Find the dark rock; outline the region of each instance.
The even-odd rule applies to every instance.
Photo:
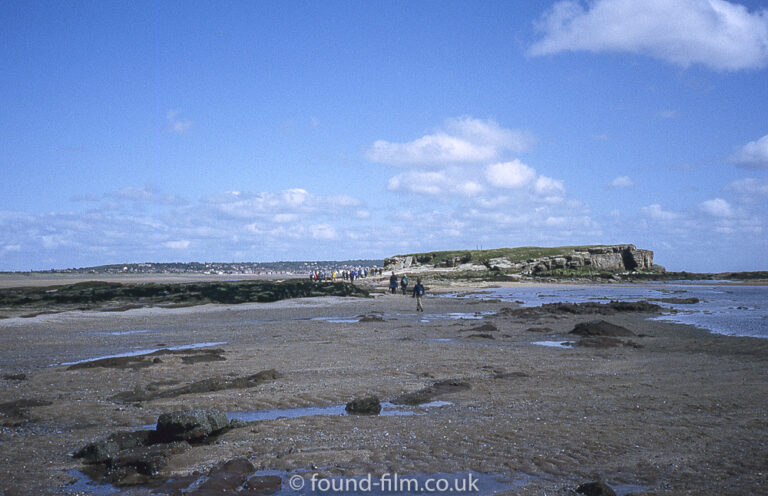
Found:
[[[9,380],[16,380],[20,381],[28,379],[25,373],[20,373],[18,374],[5,374],[2,379]]]
[[[148,367],[153,364],[151,361],[147,360],[145,356],[127,356],[123,357],[113,357],[78,363],[70,366],[65,370],[70,370],[87,369],[99,367],[124,369],[128,368],[135,369]]]
[[[609,486],[604,483],[600,482],[589,482],[580,485],[576,490],[577,493],[583,494],[587,496],[616,496],[615,492]]]
[[[466,336],[469,338],[474,338],[494,339],[496,338],[492,335],[487,333],[477,333]]]
[[[102,440],[87,444],[74,454],[74,458],[82,458],[84,462],[89,464],[104,463],[118,455],[120,451],[148,445],[152,440],[154,435],[154,431],[125,431],[114,433]]]
[[[16,427],[24,424],[29,421],[29,408],[52,405],[52,402],[46,400],[28,399],[20,399],[0,404],[0,426],[9,427]]]
[[[163,414],[159,416],[156,429],[158,438],[165,440],[176,440],[199,441],[211,435],[219,433],[228,427],[229,423],[226,414],[216,409],[196,409],[194,410],[181,410]]]
[[[193,483],[200,479],[200,474],[192,474],[180,477],[176,476],[151,490],[149,494],[154,494],[166,496],[182,496],[189,493],[186,489]]]
[[[182,362],[188,364],[200,363],[218,361],[224,361],[227,359],[220,355],[211,353],[209,354],[204,354],[184,356],[182,358]],[[154,360],[160,360],[158,357]]]
[[[171,455],[188,449],[189,445],[185,442],[176,442],[172,443],[161,443],[148,446],[139,446],[121,451],[107,461],[106,465],[111,479],[119,481],[124,485],[128,483],[125,479],[134,472],[146,476],[155,476],[167,465]],[[135,482],[143,483],[140,479]]]
[[[700,302],[699,298],[694,297],[686,298],[681,298],[669,297],[667,298],[649,299],[649,301],[657,301],[666,303],[677,304],[696,304]]]
[[[156,391],[147,391],[140,388],[133,391],[127,391],[119,393],[109,398],[114,401],[126,402],[147,401],[160,398],[171,398],[186,394],[203,393],[231,389],[239,389],[253,387],[267,381],[276,379],[281,376],[275,369],[268,369],[249,376],[234,378],[219,377],[206,379],[175,388]]]
[[[544,304],[537,307],[512,308],[506,307],[501,309],[500,313],[504,315],[523,318],[532,318],[550,315],[567,314],[573,314],[577,315],[592,314],[609,315],[622,312],[631,312],[656,313],[661,311],[661,307],[646,301],[629,302],[619,301],[612,301],[608,303],[585,302],[583,303],[565,303],[561,302]]]
[[[458,380],[452,379],[437,382],[425,388],[418,391],[402,394],[391,401],[396,404],[416,405],[431,402],[435,397],[467,390],[471,388],[470,384]]]
[[[499,330],[495,325],[488,323],[462,330],[462,332],[486,333],[493,332],[498,332]]]
[[[597,321],[582,322],[577,324],[571,332],[569,333],[582,336],[610,336],[614,337],[619,336],[636,336],[633,332],[621,326],[619,326],[603,320],[595,320]]]
[[[358,322],[383,322],[385,321],[381,315],[373,314],[368,314],[364,315],[358,316],[359,318]]]
[[[624,342],[618,338],[605,336],[597,336],[593,337],[586,337],[572,344],[576,346],[594,348],[609,348],[623,346]]]
[[[378,415],[381,410],[381,404],[379,398],[375,396],[371,396],[369,397],[355,399],[347,403],[345,409],[349,414],[374,415]]]
[[[245,458],[238,458],[227,462],[214,468],[210,471],[206,480],[200,484],[193,494],[204,496],[208,495],[213,496],[217,496],[223,494],[239,492],[249,476],[255,472],[255,467]]]
[[[266,302],[292,298],[318,296],[351,296],[366,297],[370,296],[366,290],[348,283],[330,282],[317,283],[312,281],[291,279],[284,281],[205,281],[186,283],[149,283],[127,284],[92,281],[68,285],[41,287],[0,288],[0,307],[14,309],[20,315],[31,317],[45,313],[57,313],[61,311],[75,309],[118,311],[150,305],[182,306],[212,303],[238,304],[248,302]]]
[[[265,476],[254,476],[248,479],[245,484],[244,493],[250,496],[264,496],[272,494],[280,490],[281,488],[282,481],[279,476],[271,475]]]
[[[528,332],[548,333],[552,333],[554,332],[552,328],[547,327],[530,327],[525,330]]]

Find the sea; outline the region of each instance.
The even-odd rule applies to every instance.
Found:
[[[768,338],[768,286],[746,284],[728,281],[676,281],[623,284],[545,285],[493,288],[477,293],[454,294],[450,297],[465,298],[498,299],[504,301],[516,302],[524,306],[536,306],[547,303],[562,302],[576,303],[593,302],[656,300],[664,298],[675,298],[679,299],[698,298],[699,302],[694,304],[670,303],[651,301],[666,309],[665,313],[650,319],[690,325],[719,334]]]

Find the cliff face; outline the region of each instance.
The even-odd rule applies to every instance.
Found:
[[[419,262],[426,257],[418,255],[406,255],[393,257],[386,260],[385,270],[397,271],[454,270],[480,270],[497,269],[505,272],[526,275],[534,275],[558,270],[581,271],[592,270],[600,272],[664,272],[664,268],[653,263],[653,251],[638,249],[631,244],[579,247],[563,251],[559,254],[521,260],[512,255],[486,259],[472,255],[472,251],[460,256],[451,257],[439,263]]]

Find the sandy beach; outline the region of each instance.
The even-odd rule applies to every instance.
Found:
[[[139,309],[116,313],[76,312],[0,320],[2,430],[1,437],[0,495],[77,494],[70,486],[85,465],[71,454],[90,442],[155,423],[161,414],[181,409],[214,408],[229,412],[337,406],[371,394],[386,402],[440,383],[456,386],[434,389],[434,405],[408,407],[409,415],[319,415],[256,421],[236,426],[206,443],[195,444],[170,456],[158,479],[203,473],[225,461],[245,456],[257,470],[274,470],[320,476],[362,476],[369,473],[426,474],[472,471],[509,481],[502,494],[569,494],[583,482],[601,480],[625,494],[760,494],[768,484],[768,446],[768,340],[722,336],[686,326],[646,320],[648,312],[620,312],[606,315],[514,312],[515,303],[437,297],[437,293],[462,288],[432,286],[424,300],[425,316],[417,315],[413,298],[376,292],[372,298],[307,298],[260,304],[210,305],[177,309]],[[636,335],[591,346],[554,347],[533,342],[577,342],[580,338],[568,334],[577,323],[601,319],[628,329]],[[273,369],[277,377],[251,386],[153,397],[152,392],[162,392],[209,379],[234,379]],[[182,352],[110,367],[85,367],[69,370],[67,363],[138,350],[173,348]],[[183,347],[198,344],[219,358],[200,361],[184,354]],[[124,487],[121,494],[149,494],[148,487]]]

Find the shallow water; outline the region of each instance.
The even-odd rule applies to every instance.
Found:
[[[569,342],[565,341],[535,341],[530,344],[548,347],[558,348],[565,349],[572,349],[573,347]]]
[[[77,478],[75,482],[70,485],[65,487],[65,490],[69,492],[82,493],[87,493],[97,495],[105,495],[117,493],[121,490],[111,484],[103,483],[98,483],[94,481],[89,477],[83,473],[77,470],[68,470],[67,474]]]
[[[119,331],[88,331],[89,334],[108,335],[118,336],[127,335],[141,334],[152,333],[160,332],[161,331],[150,329],[143,329],[139,330]]]
[[[329,416],[337,416],[350,415],[345,409],[345,405],[334,405],[325,407],[312,407],[285,409],[259,410],[240,412],[228,412],[227,416],[230,421],[235,419],[247,422],[270,420],[281,418],[293,418],[324,415]],[[382,409],[378,416],[388,416],[413,415],[418,412],[413,411],[388,402],[382,402]],[[429,405],[418,405],[423,408]]]
[[[519,303],[524,306],[538,306],[546,303],[565,302],[574,303],[595,302],[652,300],[662,298],[697,298],[701,301],[696,304],[653,302],[671,311],[653,319],[692,325],[720,334],[768,338],[768,286],[758,286],[712,281],[702,283],[698,282],[573,285],[548,285],[493,288],[477,294],[455,294],[446,296],[458,298],[495,299]]]
[[[170,346],[136,350],[122,353],[100,356],[76,361],[53,364],[51,365],[59,365],[66,366],[89,362],[110,358],[115,358],[146,355],[165,349],[170,350],[184,350],[202,348],[214,346],[218,346],[227,344],[227,342],[203,342],[184,345]]]

